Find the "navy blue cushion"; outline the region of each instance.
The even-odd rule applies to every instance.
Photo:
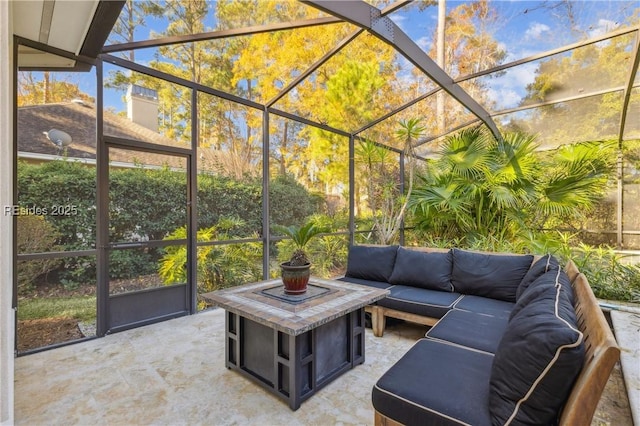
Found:
[[[454,309],[450,311],[443,317],[426,333],[426,337],[445,341],[494,354],[497,348],[508,324],[508,318],[485,315],[472,312]]]
[[[348,257],[347,270],[345,275],[348,277],[359,278],[367,280],[376,281],[388,282],[394,267],[398,245],[388,246],[372,246],[356,245],[350,247]]]
[[[493,356],[487,354],[429,339],[422,339],[417,342],[405,355],[382,376],[375,385],[372,392],[372,402],[375,409],[382,414],[405,425],[449,425],[472,424],[478,426],[491,425],[488,406],[489,377]]]
[[[338,278],[338,281],[342,281],[355,284],[364,285],[377,288],[384,289],[391,287],[391,285],[387,282],[374,281],[357,278],[352,277],[348,277],[344,277]]]
[[[465,295],[460,299],[458,300],[454,306],[455,309],[468,311],[503,318],[508,318],[515,304],[510,302],[483,297],[470,295]]]
[[[461,295],[457,293],[439,291],[413,287],[396,285],[390,288],[390,295],[379,301],[378,305],[393,309],[415,314],[433,318],[440,318],[446,314],[453,306],[456,301]]]
[[[558,261],[554,256],[547,254],[534,263],[527,272],[518,286],[516,292],[516,300],[518,300],[524,291],[539,277],[545,273],[552,270],[559,270],[560,268]]]
[[[560,286],[542,285],[535,290],[540,294],[512,317],[495,354],[490,381],[490,410],[493,424],[552,424],[556,422],[560,410],[567,398],[575,380],[582,367],[584,359],[583,336],[576,325],[575,314],[573,307]]]
[[[495,299],[515,302],[517,288],[532,264],[533,256],[529,255],[499,255],[471,252],[457,249],[453,249],[452,283],[455,291],[460,293],[488,297]]]
[[[552,269],[538,277],[535,281],[530,284],[524,292],[520,295],[511,312],[509,318],[513,318],[519,312],[532,301],[538,298],[540,294],[544,293],[546,290],[543,288],[550,286],[555,287],[557,286],[561,288],[563,299],[573,306],[573,290],[568,277],[565,272],[560,269]]]
[[[452,259],[450,252],[422,252],[399,247],[397,253],[395,264],[389,282],[393,284],[404,285],[443,291],[454,291],[451,283]]]

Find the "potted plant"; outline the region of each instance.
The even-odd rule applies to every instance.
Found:
[[[308,222],[300,227],[294,226],[285,227],[279,226],[274,227],[275,230],[291,238],[296,247],[289,261],[284,262],[280,264],[282,281],[284,285],[286,294],[298,295],[306,292],[310,274],[310,270],[311,264],[305,251],[305,247],[311,239],[323,231],[312,222]]]

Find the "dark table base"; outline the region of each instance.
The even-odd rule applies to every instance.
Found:
[[[297,410],[302,402],[343,373],[364,362],[365,358],[364,309],[359,309],[297,336],[292,336],[228,311],[226,313],[226,366],[251,379],[289,403],[291,410]]]

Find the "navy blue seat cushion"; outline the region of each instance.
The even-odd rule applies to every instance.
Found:
[[[440,319],[437,324],[427,331],[426,337],[449,342],[490,353],[495,353],[508,324],[508,318],[491,316],[472,312],[453,309]]]
[[[440,318],[453,308],[456,301],[461,295],[457,293],[439,291],[407,286],[395,285],[389,289],[391,294],[379,301],[378,305],[402,311],[433,318]]]
[[[338,281],[342,281],[350,283],[359,284],[382,289],[386,289],[392,286],[387,282],[375,281],[358,278],[350,277],[345,276],[337,279]]]
[[[489,378],[493,356],[488,354],[433,340],[421,339],[394,365],[382,376],[374,386],[372,393],[372,402],[375,409],[382,414],[405,425],[449,425],[472,424],[478,426],[491,425],[488,407]]]
[[[540,294],[544,293],[544,288],[549,286],[556,287],[560,287],[563,298],[562,300],[565,300],[573,306],[574,301],[573,288],[566,273],[560,269],[552,269],[538,277],[535,281],[530,284],[524,292],[520,295],[511,312],[509,318],[513,318],[519,312],[532,301],[538,298]]]
[[[374,246],[354,245],[349,248],[346,276],[348,277],[359,278],[374,281],[388,282],[394,267],[398,245],[388,246]]]
[[[451,283],[452,261],[452,257],[450,252],[423,252],[399,247],[397,252],[395,264],[389,282],[393,284],[411,286],[443,291],[454,291]]]
[[[516,290],[516,300],[518,300],[524,291],[539,277],[549,271],[561,269],[559,263],[555,257],[549,254],[547,254],[534,263],[525,275]]]
[[[533,256],[529,255],[499,255],[479,253],[456,249],[452,249],[453,258],[452,283],[455,291],[460,293],[488,297],[495,299],[515,302],[517,288],[532,264]]]
[[[492,422],[496,424],[552,424],[556,422],[560,410],[567,398],[575,380],[582,367],[584,359],[584,349],[583,336],[576,325],[574,308],[562,290],[562,286],[544,285],[537,288],[538,295],[512,317],[495,354],[490,381],[490,407]]]
[[[465,295],[460,299],[458,300],[454,306],[455,309],[462,310],[504,318],[508,318],[515,304],[510,302],[483,297],[470,295]]]

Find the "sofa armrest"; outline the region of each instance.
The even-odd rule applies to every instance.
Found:
[[[560,417],[560,426],[567,426],[582,424],[590,424],[605,386],[614,367],[620,356],[620,350],[584,274],[579,273],[572,282],[574,290],[576,315],[579,328],[585,337],[585,361],[582,369],[576,380]]]

